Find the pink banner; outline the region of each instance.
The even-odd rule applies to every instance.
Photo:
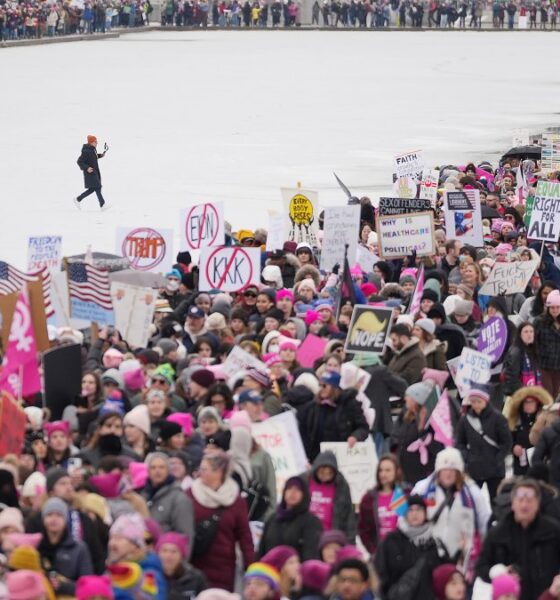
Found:
[[[430,417],[430,424],[434,430],[434,434],[435,439],[447,447],[453,446],[453,430],[451,421],[451,417],[449,401],[447,390],[444,390],[439,399],[437,404]]]
[[[299,347],[297,351],[297,360],[304,368],[312,368],[316,359],[321,357],[327,344],[328,340],[312,334],[308,334]]]
[[[420,306],[424,288],[425,277],[424,276],[424,268],[422,264],[417,280],[416,286],[413,293],[408,310],[408,314],[415,315],[420,310]]]

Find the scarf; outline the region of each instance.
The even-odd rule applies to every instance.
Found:
[[[425,545],[432,540],[432,527],[431,523],[427,522],[420,526],[416,527],[409,525],[405,518],[400,518],[398,522],[398,528],[414,546],[419,547]]]
[[[239,495],[239,486],[231,477],[227,477],[223,483],[216,491],[202,483],[201,479],[196,479],[193,483],[191,489],[193,496],[198,503],[207,508],[229,507],[233,504]]]
[[[152,500],[157,492],[165,486],[172,485],[175,481],[174,476],[169,475],[161,484],[154,486],[150,479],[147,483],[145,489],[147,496],[148,501]]]

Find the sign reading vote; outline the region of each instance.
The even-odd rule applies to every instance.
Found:
[[[382,352],[384,348],[392,325],[393,313],[392,309],[388,308],[380,308],[367,305],[355,305],[346,341],[345,351],[349,353],[368,353],[378,354]]]
[[[508,330],[505,320],[500,317],[496,316],[491,318],[482,325],[479,336],[477,349],[491,358],[493,363],[496,363],[501,357],[506,347]]]
[[[216,289],[226,292],[237,292],[252,284],[260,284],[260,260],[261,252],[259,248],[224,247],[205,248],[201,251],[200,264],[199,291],[208,291]]]
[[[544,181],[539,181],[534,198],[530,222],[527,235],[529,239],[555,243],[558,241],[560,234],[560,183]]]
[[[196,205],[187,209],[182,211],[181,218],[183,225],[183,235],[182,240],[190,250],[197,250],[208,247],[221,246],[225,243],[225,225],[222,202],[215,202]]]
[[[388,215],[392,215],[426,211],[431,209],[432,205],[430,199],[404,198],[381,197],[379,201],[379,214],[383,216]]]

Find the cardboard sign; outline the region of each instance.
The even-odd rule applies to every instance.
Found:
[[[422,173],[424,166],[424,160],[423,153],[421,150],[417,150],[394,156],[394,170],[398,178],[399,177],[405,177],[409,176],[416,178],[418,173]]]
[[[166,272],[170,270],[175,261],[173,250],[173,237],[174,233],[172,229],[156,229],[148,227],[133,228],[129,227],[118,227],[116,231],[116,254],[125,257],[130,261],[130,269],[144,271]]]
[[[261,423],[252,423],[252,435],[255,440],[270,456],[274,465],[278,498],[280,502],[286,480],[307,470],[307,459],[299,431],[296,419],[292,412],[285,412],[267,419]]]
[[[465,347],[462,351],[454,379],[461,396],[465,397],[473,384],[486,384],[490,380],[492,359],[488,356],[472,349]]]
[[[542,148],[541,153],[541,170],[546,172],[558,170],[560,169],[560,134],[554,133],[546,132],[542,134],[542,140],[541,144]]]
[[[458,192],[447,191],[445,195],[445,204],[444,202],[446,234],[448,239],[455,239],[461,241],[466,245],[470,245],[476,247],[482,247],[484,243],[483,238],[480,198],[479,190],[469,189]]]
[[[393,312],[391,308],[383,308],[366,305],[355,305],[354,308],[351,321],[346,340],[345,351],[349,353],[368,353],[378,354],[382,352],[386,344],[393,320]]]
[[[296,243],[307,242],[313,247],[320,247],[319,238],[319,218],[318,193],[313,191],[296,188],[297,189],[281,189],[283,201],[284,213],[287,217],[285,241],[295,241]]]
[[[498,316],[494,316],[482,324],[478,340],[477,350],[490,357],[493,363],[497,363],[502,356],[506,346],[508,333],[507,325],[504,319]]]
[[[383,216],[390,215],[396,215],[427,211],[432,208],[431,200],[412,198],[403,198],[381,197],[379,201],[379,215]]]
[[[266,251],[273,252],[276,250],[281,250],[286,240],[285,236],[287,227],[285,214],[269,214],[269,223],[267,235]]]
[[[218,289],[223,292],[238,292],[250,285],[260,283],[261,264],[260,260],[261,252],[259,248],[245,248],[237,246],[233,247],[205,248],[201,251],[200,260],[199,291],[207,291]]]
[[[560,183],[556,183],[547,181],[539,181],[537,187],[532,208],[531,219],[528,230],[527,237],[531,240],[538,240],[555,243],[557,242],[560,235]]]
[[[439,170],[435,169],[424,169],[422,173],[422,178],[421,180],[419,197],[422,199],[429,200],[432,208],[435,208],[437,200],[437,193],[439,181]]]
[[[309,333],[298,348],[296,353],[297,359],[301,366],[307,368],[312,368],[316,360],[322,356],[323,356],[325,348],[328,342],[328,339]]]
[[[181,239],[189,250],[197,250],[210,247],[221,246],[225,243],[225,226],[223,202],[213,202],[196,205],[181,211],[182,234]]]
[[[420,256],[432,255],[437,251],[434,238],[433,215],[432,211],[423,213],[413,213],[406,215],[378,216],[376,220],[379,243],[379,251],[380,257],[385,259],[400,258],[408,256],[414,251]]]
[[[534,272],[538,267],[541,259],[535,259],[528,261],[500,262],[495,263],[487,279],[479,290],[479,294],[492,296],[519,293],[523,293],[529,283]]]
[[[373,266],[380,260],[378,256],[371,251],[364,247],[358,244],[356,251],[356,262],[362,269],[365,273],[369,273],[373,271]]]
[[[352,263],[352,258],[356,256],[356,251],[358,244],[360,221],[360,211],[361,209],[359,205],[350,205],[352,206],[330,207],[324,208],[324,237],[322,243],[320,266],[321,270],[330,272],[336,264],[343,265],[345,253],[345,245],[348,245],[348,254],[349,262]]]
[[[28,242],[28,272],[35,273],[45,267],[50,271],[59,271],[61,266],[62,250],[62,236],[39,236],[37,237],[29,237]]]
[[[81,346],[77,344],[65,345],[47,351],[43,356],[44,386],[45,390],[44,397],[46,406],[51,410],[51,421],[60,420],[65,407],[73,403],[76,398],[81,394],[82,363],[81,358]]]
[[[115,326],[130,346],[143,348],[147,347],[157,298],[157,294],[153,289],[125,284],[117,282],[111,282],[111,295],[115,316]]]
[[[228,378],[250,368],[254,368],[267,374],[268,370],[264,363],[237,345],[235,345],[227,357],[222,366],[222,370]]]
[[[320,447],[321,452],[331,450],[335,455],[337,460],[338,470],[342,473],[349,485],[351,494],[352,502],[355,505],[359,504],[364,494],[376,485],[376,474],[378,459],[374,444],[370,436],[366,441],[357,443],[351,449],[346,442],[321,442]],[[313,495],[310,502],[313,503]]]
[[[0,457],[4,457],[8,454],[14,454],[19,457],[24,446],[23,445],[27,420],[26,415],[23,409],[10,394],[4,391],[0,392],[0,430],[2,433],[0,436]]]

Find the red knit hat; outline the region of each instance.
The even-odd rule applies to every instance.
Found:
[[[97,140],[96,136],[92,135],[88,135],[87,138],[88,145],[89,144],[91,144],[97,142]]]
[[[445,589],[449,581],[454,574],[459,572],[455,564],[444,564],[437,567],[432,573],[432,580],[434,592],[437,600],[445,600],[446,598]]]
[[[285,545],[281,545],[273,548],[261,558],[261,562],[268,564],[276,568],[280,572],[288,560],[293,557],[298,555],[297,551],[290,546]]]

